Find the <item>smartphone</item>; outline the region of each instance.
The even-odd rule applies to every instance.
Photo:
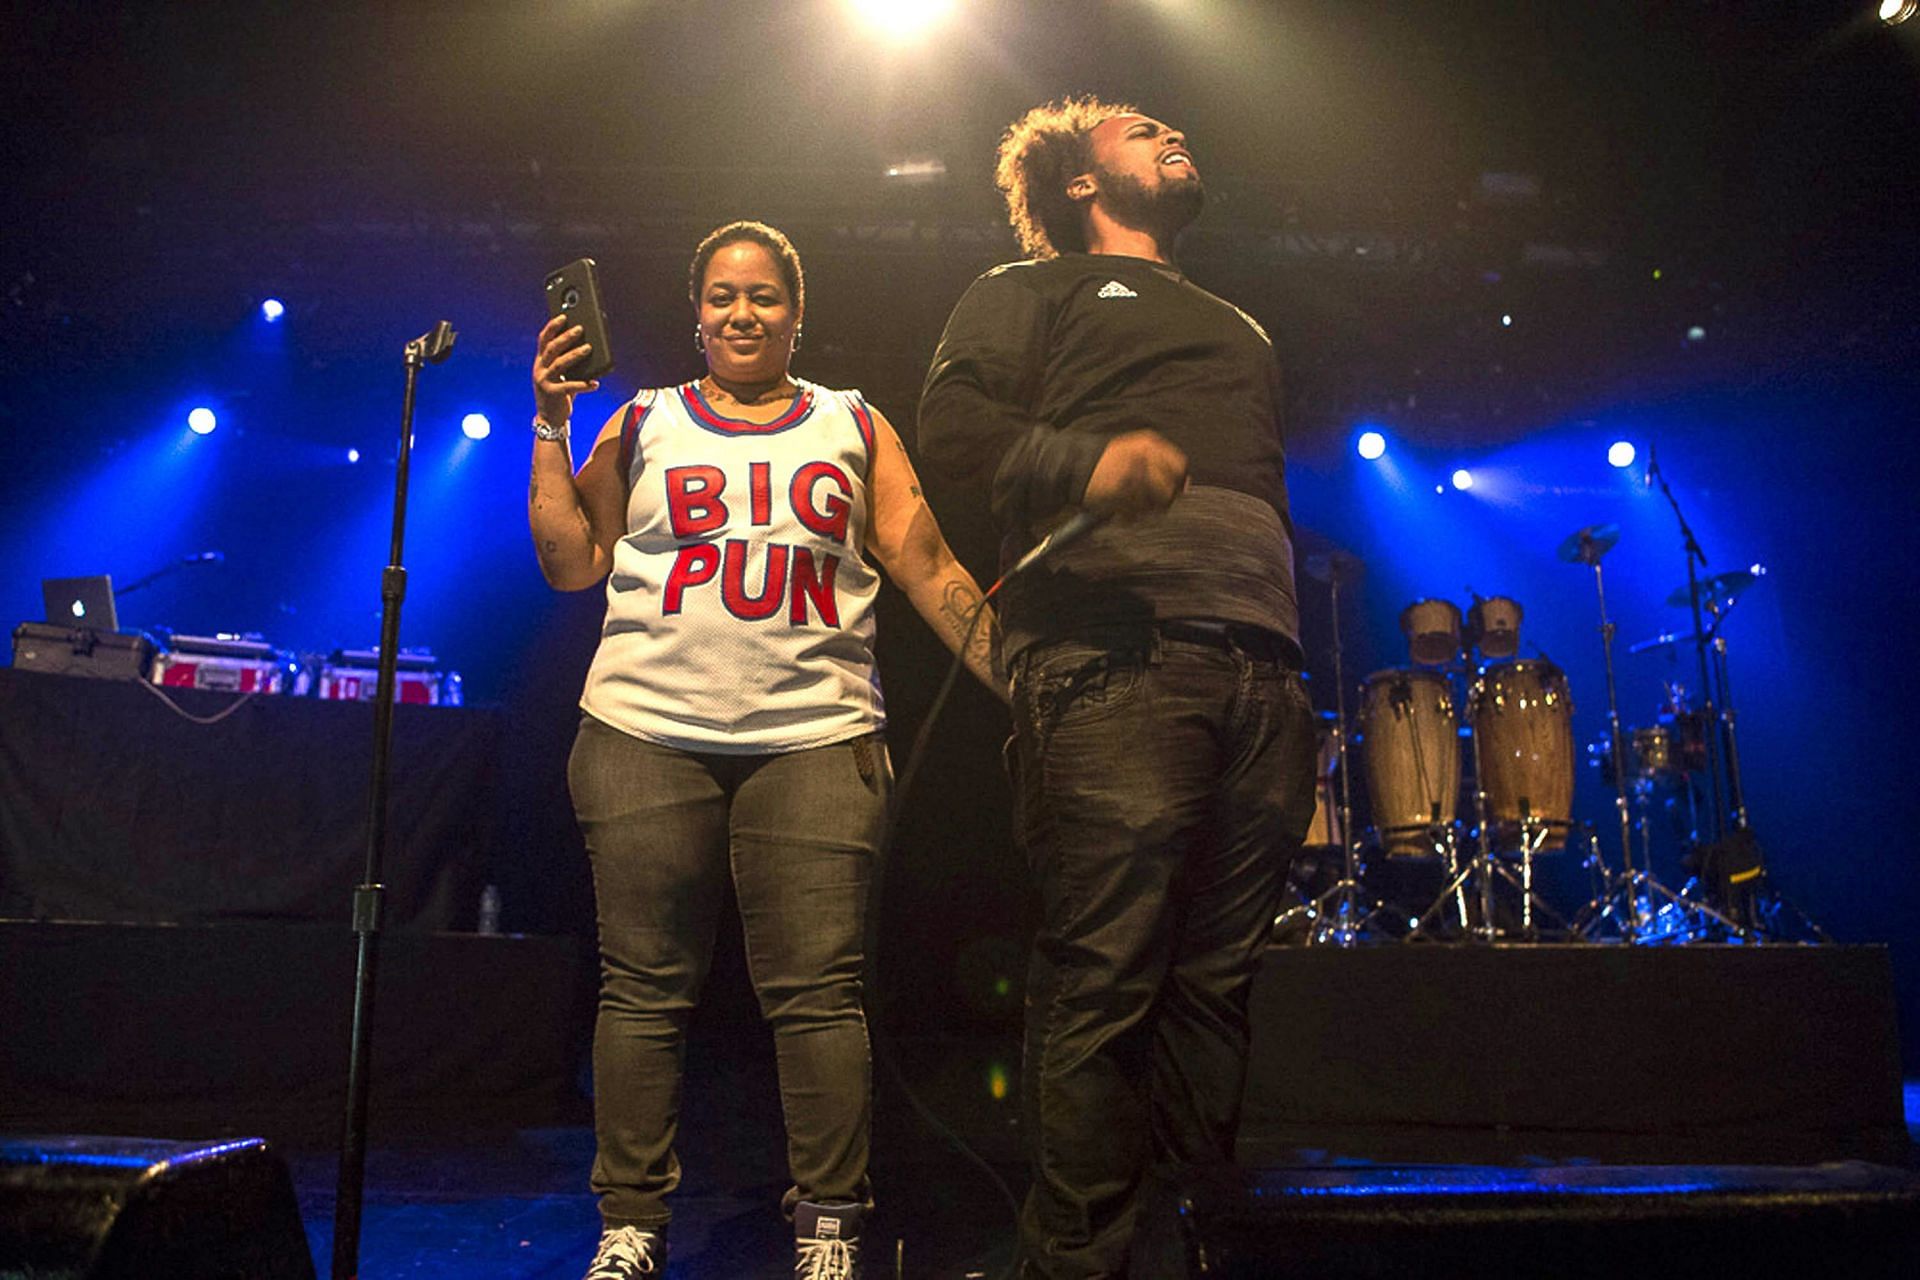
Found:
[[[582,328],[581,342],[591,344],[592,350],[585,360],[568,367],[565,374],[571,381],[592,381],[606,375],[614,366],[606,319],[598,286],[594,259],[580,258],[550,273],[544,283],[549,318],[565,316]]]

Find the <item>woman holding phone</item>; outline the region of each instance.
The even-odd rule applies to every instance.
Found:
[[[797,1278],[857,1277],[861,1221],[872,1205],[867,1173],[872,1073],[861,992],[867,913],[891,782],[874,648],[875,561],[983,683],[1005,696],[989,660],[991,622],[977,584],[949,551],[893,426],[856,392],[825,389],[791,374],[806,304],[800,259],[785,235],[758,222],[733,222],[707,235],[693,256],[688,282],[706,374],[679,386],[643,391],[606,418],[576,473],[568,444],[574,398],[599,386],[572,376],[593,354],[565,314],[542,328],[532,371],[537,410],[528,515],[546,580],[563,591],[607,583],[607,616],[581,701],[584,714],[569,764],[569,787],[592,861],[603,975],[593,1050],[597,1152],[592,1178],[605,1226],[588,1280],[665,1273],[668,1195],[681,1174],[674,1150],[684,1032],[706,976],[726,883],[736,888],[754,990],[774,1033],[792,1184],[782,1203],[795,1225]]]

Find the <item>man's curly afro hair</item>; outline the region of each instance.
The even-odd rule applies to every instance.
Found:
[[[1024,252],[1035,258],[1050,258],[1064,252],[1084,252],[1087,248],[1079,207],[1066,195],[1066,183],[1089,167],[1089,134],[1094,127],[1113,116],[1136,112],[1135,107],[1084,96],[1064,98],[1034,108],[1008,127],[998,147],[995,183],[1006,200],[1010,222]]]

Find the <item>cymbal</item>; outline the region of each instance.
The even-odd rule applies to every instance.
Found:
[[[1311,555],[1304,560],[1304,567],[1308,575],[1322,582],[1331,582],[1337,577],[1342,583],[1354,581],[1364,567],[1364,562],[1358,557],[1345,551],[1335,550],[1330,552]]]
[[[1558,558],[1568,562],[1594,564],[1618,543],[1621,531],[1618,523],[1608,523],[1585,527],[1577,531],[1562,542],[1557,549]]]
[[[1696,590],[1702,606],[1730,604],[1758,580],[1758,575],[1748,569],[1726,571],[1697,582]],[[1666,600],[1669,606],[1685,607],[1690,604],[1688,588],[1684,585],[1675,589]]]

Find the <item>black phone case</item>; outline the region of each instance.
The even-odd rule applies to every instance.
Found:
[[[594,259],[582,257],[548,274],[545,287],[549,318],[566,315],[583,329],[582,342],[591,343],[592,351],[586,360],[567,369],[568,380],[590,381],[600,378],[615,367],[607,323],[598,288]]]

